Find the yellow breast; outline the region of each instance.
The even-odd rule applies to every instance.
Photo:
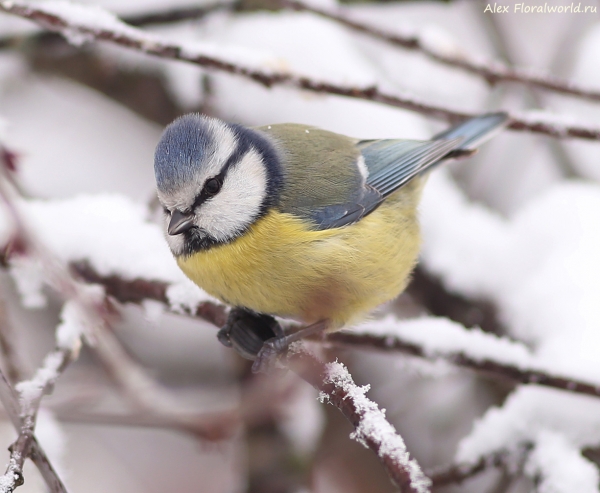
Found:
[[[178,264],[188,277],[210,294],[231,305],[249,308],[257,312],[298,319],[310,323],[325,319],[330,320],[334,329],[355,321],[378,305],[395,297],[404,289],[417,258],[420,242],[416,211],[421,186],[417,179],[389,197],[379,208],[355,224],[339,228],[321,231],[310,230],[307,223],[297,217],[273,210],[260,219],[241,237],[230,243],[196,253],[191,256],[178,258]]]

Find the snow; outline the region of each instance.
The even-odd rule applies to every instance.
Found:
[[[600,248],[600,232],[596,226],[600,220],[600,187],[593,184],[572,182],[555,186],[521,209],[511,219],[504,219],[480,206],[469,204],[447,177],[437,173],[433,176],[425,192],[422,210],[424,240],[423,259],[429,269],[442,276],[450,288],[470,295],[490,298],[499,305],[501,317],[515,337],[532,343],[537,357],[553,365],[556,371],[565,371],[590,378],[600,379],[600,366],[596,357],[596,350],[600,337],[596,329],[600,320],[600,308],[596,301],[600,296],[600,260],[597,255]]]
[[[364,396],[371,386],[367,385],[360,387],[356,385],[344,365],[336,361],[327,365],[325,377],[323,381],[325,385],[332,384],[346,394],[345,399],[351,399],[359,417],[359,422],[355,426],[355,431],[351,433],[350,437],[368,448],[367,440],[376,443],[380,457],[390,459],[401,468],[408,471],[412,486],[417,493],[426,493],[430,491],[431,481],[423,473],[417,462],[411,459],[402,438],[385,418],[385,410],[380,410],[378,405]],[[329,398],[328,394],[321,392],[318,398],[323,402],[327,402]]]
[[[67,22],[67,27],[56,27],[49,23],[46,27],[52,30],[57,30],[71,43],[77,46],[93,39],[91,32],[99,32],[103,31],[113,33],[118,37],[124,37],[134,40],[139,43],[143,50],[156,50],[174,43],[168,39],[158,36],[127,25],[112,13],[96,5],[86,5],[60,0],[49,0],[42,2],[31,2],[20,0],[3,0],[0,4],[9,11],[14,8],[30,8],[62,19]],[[223,47],[218,45],[191,41],[177,40],[176,44],[180,47],[182,55],[192,58],[201,56],[216,57],[232,63],[251,64],[277,67],[282,61],[274,59],[267,53],[262,53],[248,49],[242,46],[236,47]]]
[[[17,290],[21,297],[21,301],[24,307],[31,308],[41,308],[45,306],[47,301],[43,292],[44,282],[44,276],[41,266],[38,262],[31,260],[30,258],[17,256],[10,263],[9,270],[15,282]]]
[[[315,390],[311,387],[307,385],[299,385],[294,391],[291,397],[286,400],[282,418],[279,422],[279,426],[289,439],[296,452],[301,456],[307,457],[314,452],[318,445],[326,423],[323,407],[319,405],[315,396]]]
[[[600,345],[600,305],[600,259],[597,254],[600,249],[600,187],[594,184],[573,182],[558,185],[540,195],[510,218],[502,218],[481,206],[469,203],[445,174],[436,174],[430,181],[423,200],[424,262],[428,269],[441,276],[450,289],[473,296],[483,296],[494,301],[512,336],[530,342],[536,362],[553,371],[596,382],[600,381],[600,362],[597,356]],[[471,462],[481,455],[523,441],[535,441],[541,431],[549,429],[561,434],[580,446],[600,442],[600,404],[599,400],[529,386],[519,388],[511,394],[503,406],[489,410],[460,445],[457,458]]]
[[[18,383],[15,388],[19,395],[22,415],[28,415],[36,411],[41,399],[51,386],[59,375],[59,370],[65,360],[62,351],[53,351],[47,355],[39,368],[30,380],[23,381]]]
[[[73,350],[77,351],[82,337],[86,331],[86,327],[88,323],[86,314],[82,312],[82,308],[81,304],[69,299],[63,306],[61,316],[61,321],[56,330],[56,336],[57,348],[65,350]],[[103,290],[98,286],[86,286],[86,288],[91,288],[97,294]]]
[[[0,492],[3,493],[8,492],[12,492],[15,488],[17,479],[20,477],[18,473],[19,468],[17,462],[17,458],[21,454],[15,454],[15,457],[11,457],[8,466],[7,471],[4,475],[0,476]]]
[[[163,303],[153,300],[145,300],[142,302],[142,306],[144,313],[144,318],[149,322],[154,324],[158,324],[161,320],[162,316],[165,312],[165,307]]]
[[[536,364],[535,359],[528,348],[524,344],[484,332],[477,328],[467,330],[462,325],[445,318],[433,317],[426,317],[400,321],[391,315],[380,320],[367,322],[352,329],[358,334],[368,334],[388,338],[391,346],[396,337],[405,342],[413,343],[423,348],[428,356],[433,358],[439,354],[449,355],[463,353],[476,360],[480,361],[488,359],[523,368],[531,368]]]
[[[116,274],[128,280],[140,278],[165,282],[170,284],[167,295],[174,309],[179,311],[192,310],[200,301],[213,300],[189,280],[178,267],[167,246],[160,226],[147,221],[147,211],[145,207],[126,197],[116,194],[100,194],[96,195],[86,195],[55,201],[28,201],[21,204],[30,226],[42,243],[63,262],[89,261],[99,274],[107,276]],[[36,262],[23,256],[16,261],[11,270],[26,306],[39,307],[43,303],[42,284],[42,275]]]
[[[442,170],[433,174],[426,188],[422,206],[424,267],[441,278],[447,289],[469,297],[491,299],[509,333],[504,339],[439,318],[427,317],[401,322],[391,317],[368,322],[355,330],[422,345],[429,357],[461,353],[480,361],[488,359],[526,369],[541,369],[591,382],[600,382],[600,306],[600,187],[592,182],[564,180],[565,164],[592,181],[600,178],[597,143],[555,141],[506,131],[470,160],[454,164],[455,175],[471,195],[467,198]],[[27,192],[50,201],[32,200],[20,204],[37,237],[63,262],[87,260],[102,274],[167,282],[171,309],[184,312],[210,298],[180,272],[166,246],[161,228],[150,221],[146,203],[153,194],[152,153],[161,129],[105,97],[66,80],[29,73],[25,57],[15,52],[0,53],[1,138],[20,155],[20,176]],[[597,104],[540,91],[534,95],[515,84],[491,88],[478,77],[432,63],[428,58],[355,35],[333,22],[308,13],[272,12],[216,14],[201,22],[140,30],[125,25],[101,6],[124,14],[166,7],[163,0],[89,1],[89,6],[53,1],[30,4],[66,17],[89,30],[110,29],[139,41],[147,49],[178,43],[186,56],[208,55],[263,70],[300,73],[342,84],[370,85],[474,112],[508,106],[527,121],[596,126],[600,116]],[[525,466],[527,475],[540,478],[540,493],[598,492],[598,473],[579,450],[600,444],[600,408],[599,399],[532,385],[517,387],[505,401],[486,411],[467,401],[468,413],[456,403],[447,414],[445,396],[455,394],[455,383],[437,391],[422,390],[422,398],[405,412],[427,416],[435,408],[448,427],[465,430],[474,414],[483,414],[459,445],[456,460],[471,462],[490,451],[513,450],[522,442],[533,445]],[[596,19],[522,16],[522,20],[495,18],[499,41],[491,37],[477,2],[405,2],[401,4],[346,6],[352,17],[392,30],[416,33],[431,50],[478,60],[511,59],[533,71],[565,74],[584,87],[599,88],[600,27]],[[268,89],[235,76],[216,74],[183,62],[168,62],[104,44],[99,53],[112,62],[118,55],[123,65],[164,74],[178,103],[188,109],[204,104],[218,116],[251,125],[292,121],[315,125],[360,138],[427,138],[438,128],[416,114],[374,103],[281,88]],[[343,367],[333,364],[329,379],[346,388],[366,415],[353,437],[362,443],[367,436],[380,441],[383,451],[408,462],[406,448],[377,406],[365,397],[366,387],[356,387]],[[303,395],[284,427],[294,443],[307,451],[317,438],[319,416],[313,401]],[[25,258],[15,257],[10,269],[26,307],[41,307],[46,303],[40,266]],[[86,322],[74,304],[65,304],[57,333],[58,346],[67,350],[75,347]],[[35,400],[44,381],[54,379],[56,363],[51,357],[31,382],[20,384],[23,395]],[[37,31],[34,24],[3,14],[0,23],[2,34]],[[144,302],[144,315],[167,333],[160,303]],[[75,44],[85,43],[90,37],[71,27],[63,32]],[[11,226],[0,218],[0,240],[5,243]],[[391,383],[396,366],[380,363]],[[211,91],[205,94],[201,81],[209,73]],[[551,37],[530,36],[543,25]],[[321,6],[335,8],[331,0],[315,1]],[[404,394],[397,392],[387,397],[398,403]],[[179,0],[176,5],[197,5],[197,1]]]
[[[600,477],[597,466],[582,456],[580,451],[571,443],[559,434],[543,430],[536,439],[536,445],[528,458],[526,465],[526,472],[532,477],[539,477],[540,479],[537,489],[540,493],[598,493],[599,489]]]

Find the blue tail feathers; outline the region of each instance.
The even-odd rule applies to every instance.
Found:
[[[485,141],[492,137],[504,127],[508,121],[508,115],[504,112],[495,112],[472,118],[434,136],[431,140],[446,139],[452,139],[461,137],[465,139],[457,149],[460,150],[473,150]]]

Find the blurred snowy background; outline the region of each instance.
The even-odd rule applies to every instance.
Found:
[[[181,293],[169,293],[172,304],[203,299],[179,274],[153,221],[153,149],[165,124],[184,112],[197,111],[250,125],[295,121],[362,138],[428,138],[447,124],[381,104],[278,87],[268,89],[247,80],[178,61],[163,60],[106,44],[86,43],[75,46],[25,20],[0,13],[0,139],[16,156],[18,181],[28,199],[21,207],[30,226],[56,255],[66,261],[90,261],[101,274],[162,280],[180,287]],[[159,302],[145,301],[142,306],[123,305],[113,331],[129,353],[178,404],[193,413],[240,413],[243,426],[231,426],[231,436],[211,442],[148,418],[133,406],[94,353],[85,348],[44,401],[36,433],[72,493],[124,492],[377,493],[395,491],[374,454],[347,438],[352,428],[335,408],[317,403],[316,392],[293,375],[280,378],[250,375],[248,364],[217,342],[215,328],[196,319],[165,313]],[[450,317],[466,327],[466,349],[475,355],[482,348],[473,326],[511,340],[541,368],[574,378],[600,383],[600,143],[558,139],[506,130],[472,158],[438,171],[429,181],[421,209],[424,238],[422,259],[412,285],[398,301],[385,308],[400,319],[423,317],[414,329],[451,348],[453,331],[436,336],[440,320],[428,316]],[[371,384],[370,397],[382,406],[424,469],[477,460],[483,455],[500,451],[511,459],[460,484],[435,487],[438,492],[530,493],[599,493],[600,399],[547,388],[515,385],[442,364],[409,357],[356,350],[329,349],[328,355],[345,361],[358,384]],[[599,128],[600,103],[503,82],[490,87],[483,79],[361,34],[312,13],[274,10],[271,2],[240,0],[192,21],[146,24],[142,29],[179,42],[200,41],[245,53],[253,64],[263,56],[267,66],[351,85],[377,84],[390,92],[408,94],[440,106],[475,113],[501,109]],[[431,1],[347,4],[344,11],[353,18],[395,32],[415,34],[445,53],[525,67],[572,81],[584,87],[600,89],[600,14],[523,14],[512,11],[506,15],[484,12],[488,3],[475,0]],[[0,273],[4,339],[9,341],[22,378],[29,378],[52,347],[63,302],[41,283],[36,266],[18,258]],[[89,0],[125,18],[202,5],[200,0]],[[44,491],[45,485],[29,462],[22,493]],[[0,422],[0,448],[7,447],[17,436],[7,420]],[[0,228],[3,244],[10,238],[10,221],[4,219]],[[387,318],[371,325],[399,326],[403,323]],[[335,0],[322,0],[312,5],[335,9]],[[581,4],[600,8],[599,0],[582,0]],[[537,4],[566,5],[565,0],[550,0]]]

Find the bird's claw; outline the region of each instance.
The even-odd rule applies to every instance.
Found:
[[[282,357],[287,352],[288,346],[285,337],[274,337],[264,342],[256,357],[252,366],[253,373],[272,373],[280,370],[284,368],[279,362]]]
[[[231,331],[231,326],[227,323],[226,325],[219,330],[217,334],[217,338],[221,344],[225,346],[230,348],[234,346],[232,344],[230,335]]]

